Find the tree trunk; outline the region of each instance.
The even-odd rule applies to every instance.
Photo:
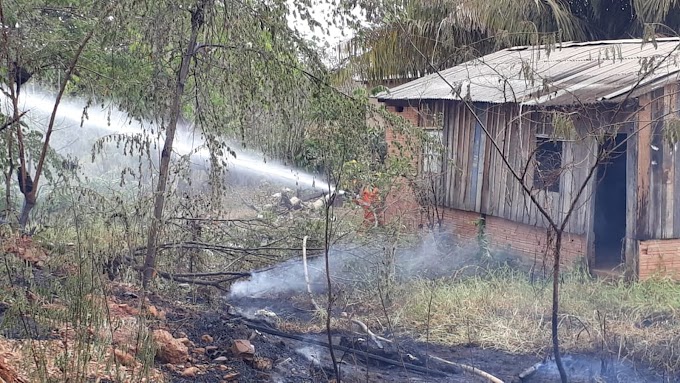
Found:
[[[28,195],[26,196],[25,197],[24,202],[19,220],[19,227],[23,230],[24,230],[28,222],[29,216],[30,213],[35,206],[36,203],[34,198],[31,200]]]
[[[149,284],[156,274],[157,240],[163,213],[166,190],[172,151],[177,125],[181,111],[181,99],[183,95],[190,64],[195,49],[198,33],[204,22],[204,10],[208,2],[204,0],[198,2],[196,10],[192,12],[191,33],[185,54],[183,55],[177,79],[176,87],[170,117],[170,121],[166,130],[166,136],[161,155],[158,184],[155,193],[154,212],[147,240],[147,250],[144,263],[143,284],[144,289],[148,288]]]
[[[9,168],[6,174],[5,185],[5,208],[4,219],[9,220],[13,207],[12,191],[11,186],[14,173],[14,169],[12,141],[13,141],[12,128],[6,132],[7,154],[9,161]]]
[[[551,325],[552,335],[553,351],[556,365],[557,365],[561,380],[562,383],[568,383],[568,378],[562,362],[559,344],[558,329],[559,300],[560,262],[561,249],[563,230],[551,228],[550,230],[554,232],[554,245],[553,254],[554,258],[553,277],[553,285],[552,308]]]

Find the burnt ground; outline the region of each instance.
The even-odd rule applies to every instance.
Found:
[[[328,348],[319,344],[327,344],[327,334],[285,332],[277,330],[273,320],[253,315],[257,308],[276,313],[279,320],[311,321],[313,317],[307,305],[294,299],[268,298],[253,298],[228,301],[217,310],[203,311],[191,306],[169,301],[159,296],[150,296],[151,303],[167,312],[165,327],[177,337],[188,337],[199,348],[214,347],[208,355],[191,353],[191,364],[200,368],[201,372],[197,377],[182,377],[181,372],[185,366],[161,366],[173,383],[204,382],[223,382],[226,374],[238,374],[238,378],[230,381],[291,383],[328,382],[333,375]],[[385,345],[383,350],[366,346],[368,342],[361,342],[356,334],[337,333],[332,336],[336,355],[341,367],[343,382],[428,382],[437,383],[488,382],[479,376],[429,360],[426,355],[437,356],[449,361],[470,365],[496,376],[504,382],[559,382],[559,376],[553,362],[547,361],[529,378],[522,380],[518,376],[531,366],[542,363],[537,355],[516,355],[475,346],[449,346],[417,342],[409,338],[396,338],[393,346]],[[638,369],[629,363],[605,361],[595,355],[564,356],[565,364],[572,382],[651,382],[655,383],[680,382],[680,376],[666,377],[654,373],[648,369]],[[255,359],[271,362],[271,368],[258,368],[256,363],[234,356],[229,350],[236,339],[248,339],[255,346]],[[397,362],[397,366],[364,358],[367,351]],[[403,363],[433,371],[439,375],[432,375],[404,367]],[[213,339],[209,344],[201,338],[208,333]],[[223,361],[217,362],[212,359],[224,355]],[[603,366],[608,368],[607,374],[603,374]],[[116,294],[121,301],[127,297]],[[345,351],[337,349],[342,346],[346,347]]]
[[[197,382],[223,382],[226,374],[238,375],[237,382],[275,382],[279,383],[328,382],[333,375],[328,347],[321,346],[329,341],[325,333],[298,333],[279,331],[272,320],[255,314],[258,308],[277,313],[278,320],[310,321],[314,319],[308,304],[296,301],[293,297],[233,299],[217,310],[203,311],[196,307],[170,301],[158,296],[151,296],[149,301],[167,313],[163,326],[177,337],[188,337],[197,348],[215,348],[204,354],[191,352],[191,364],[200,368],[201,373],[194,377],[181,377],[184,366],[161,365],[172,383]],[[417,342],[409,338],[397,337],[393,346],[385,345],[383,349],[367,346],[370,342],[362,342],[357,334],[336,333],[332,335],[336,355],[341,367],[343,382],[428,382],[437,383],[488,382],[478,376],[428,359],[427,355],[437,356],[447,360],[472,366],[496,376],[504,382],[559,382],[559,375],[553,362],[546,361],[528,379],[522,380],[518,376],[531,366],[542,363],[537,355],[516,355],[475,346],[449,346]],[[654,374],[650,369],[638,368],[627,362],[604,361],[596,355],[565,355],[564,361],[572,382],[651,382],[655,383],[680,382],[680,376],[671,377]],[[233,355],[230,351],[233,341],[239,339],[248,339],[254,345],[256,360],[271,362],[271,368],[258,368],[258,364]],[[366,358],[366,351],[397,362],[396,366],[384,362]],[[438,375],[433,375],[413,370],[412,368],[427,369]],[[135,298],[113,293],[122,301]],[[214,338],[208,343],[201,338],[207,334]],[[214,361],[217,356],[224,356],[220,362]]]
[[[202,334],[211,334],[214,338],[214,344],[227,355],[233,339],[250,339],[256,350],[256,356],[271,359],[274,363],[274,367],[271,371],[263,372],[252,368],[250,364],[234,358],[227,363],[242,374],[239,381],[248,382],[327,382],[332,375],[329,353],[327,348],[301,341],[268,334],[256,329],[268,325],[261,322],[252,322],[230,314],[212,312],[198,315],[194,313],[184,313],[188,316],[168,318],[168,324],[181,323],[177,331],[182,331],[199,346],[207,346],[200,341]],[[486,381],[468,373],[433,363],[428,367],[436,371],[444,371],[446,376],[434,376],[397,366],[392,366],[381,362],[371,361],[367,363],[361,347],[357,346],[355,350],[348,352],[336,350],[337,359],[341,361],[343,382],[453,382],[482,382]],[[451,359],[454,355],[457,362],[474,364],[482,369],[493,366],[495,375],[507,382],[511,382],[523,369],[536,363],[538,359],[532,356],[512,355],[492,350],[485,350],[478,348],[462,348],[458,349],[429,345],[429,353]],[[399,343],[399,350],[391,350],[381,353],[387,357],[413,363],[425,367],[423,363],[413,360],[411,356],[416,355],[423,360],[421,355],[426,348],[424,344],[405,339]],[[172,382],[216,382],[224,375],[224,371],[212,370],[197,378],[183,378],[175,373],[172,377]],[[301,336],[308,341],[327,342],[327,334],[290,334]],[[334,344],[347,345],[353,343],[351,338],[342,334],[334,334]]]

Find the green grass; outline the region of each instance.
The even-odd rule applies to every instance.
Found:
[[[526,273],[503,268],[471,277],[444,279],[435,281],[417,280],[398,286],[393,295],[393,305],[389,310],[393,325],[402,331],[408,332],[424,341],[429,331],[429,340],[450,345],[472,344],[517,353],[545,355],[550,350],[551,281],[532,282]],[[670,371],[680,371],[680,284],[661,279],[635,283],[609,282],[593,279],[581,273],[565,273],[561,287],[560,332],[562,345],[566,352],[597,352],[617,357],[633,358]]]

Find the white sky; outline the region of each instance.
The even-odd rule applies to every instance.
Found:
[[[298,30],[302,36],[310,40],[317,42],[319,46],[327,45],[326,52],[331,65],[337,60],[335,49],[340,42],[347,40],[353,36],[353,31],[349,28],[340,28],[336,26],[328,26],[328,35],[318,27],[313,32],[309,27],[307,21],[288,15],[288,21],[290,27]],[[326,20],[330,18],[330,13],[333,6],[322,0],[312,0],[312,9],[310,12],[313,18],[321,24],[326,25]],[[358,8],[352,13],[359,18],[361,14]]]

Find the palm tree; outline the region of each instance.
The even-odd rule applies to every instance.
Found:
[[[655,33],[672,34],[680,28],[680,0],[381,0],[379,5],[369,0],[364,0],[363,5],[370,19],[371,26],[359,31],[356,37],[341,46],[344,55],[354,64],[353,70],[368,80],[383,80],[391,78],[415,78],[509,46],[570,41],[647,37]]]

